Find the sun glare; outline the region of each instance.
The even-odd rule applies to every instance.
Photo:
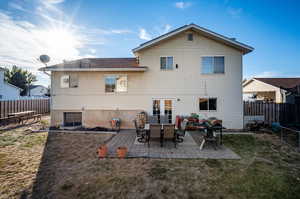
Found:
[[[44,49],[46,54],[47,53],[51,55],[60,56],[58,57],[66,59],[70,58],[70,56],[74,55],[74,51],[82,46],[82,43],[80,37],[78,36],[73,32],[67,29],[60,28],[58,29],[41,30],[36,32],[36,36],[38,37],[39,41],[43,43],[46,49]]]

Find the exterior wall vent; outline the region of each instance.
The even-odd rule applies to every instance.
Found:
[[[193,41],[193,33],[188,33],[187,36],[187,40],[189,41]]]

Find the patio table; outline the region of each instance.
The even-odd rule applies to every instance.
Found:
[[[202,127],[206,130],[206,136],[208,140],[212,139],[212,138],[216,137],[216,131],[217,131],[221,132],[219,134],[220,136],[219,143],[216,144],[223,145],[223,136],[222,131],[223,127],[221,126],[213,126],[207,123]],[[202,143],[200,145],[200,149],[201,151],[203,147],[205,142],[205,139],[203,139]]]
[[[148,123],[146,123],[144,129],[147,131],[151,130],[150,129],[150,124]],[[161,130],[163,130],[163,126],[166,125],[170,125],[168,124],[161,124]],[[175,130],[179,130],[178,129],[175,125]]]

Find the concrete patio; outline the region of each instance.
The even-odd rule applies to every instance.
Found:
[[[230,149],[223,145],[218,147],[217,151],[209,145],[205,144],[201,151],[199,147],[202,140],[202,134],[198,132],[187,132],[184,138],[184,142],[177,144],[177,148],[174,147],[174,143],[172,141],[168,141],[164,142],[164,146],[162,148],[158,140],[151,141],[149,148],[147,143],[141,143],[137,142],[135,130],[123,130],[116,135],[107,143],[108,149],[108,157],[117,157],[116,149],[121,146],[125,146],[128,148],[128,152],[127,157],[132,158],[136,158],[140,157],[147,158],[168,158],[191,159],[199,158],[210,159],[240,159],[240,157]]]

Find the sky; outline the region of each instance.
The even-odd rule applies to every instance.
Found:
[[[255,48],[255,50],[243,57],[243,76],[248,79],[254,76],[259,77],[300,77],[300,0],[192,0],[188,1],[156,0],[9,0],[0,0],[0,67],[19,66],[36,74],[38,79],[37,84],[48,85],[50,81],[48,76],[36,70],[44,65],[37,60],[41,54],[48,54],[51,59],[48,65],[59,63],[65,60],[70,60],[88,57],[133,57],[132,50],[140,44],[183,25],[193,23],[228,37],[234,37],[239,41]]]

